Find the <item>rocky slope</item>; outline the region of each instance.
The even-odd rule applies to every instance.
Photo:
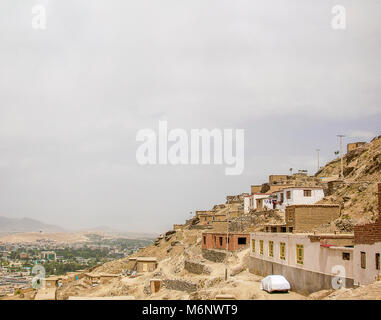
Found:
[[[338,178],[328,184],[332,186],[327,195],[320,203],[340,203],[342,206],[342,216],[339,220],[334,222],[337,229],[344,228],[347,226],[360,223],[374,222],[378,215],[377,190],[377,183],[381,182],[381,136],[373,139],[370,143],[360,147],[346,154],[343,158],[343,167],[344,179],[340,182]],[[328,163],[315,176],[323,178],[338,177],[340,172],[340,158]],[[351,231],[350,228],[346,231]]]

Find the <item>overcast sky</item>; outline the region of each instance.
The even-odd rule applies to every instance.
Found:
[[[226,195],[249,192],[250,185],[266,182],[269,174],[287,174],[290,167],[316,172],[316,149],[320,147],[322,163],[332,159],[338,147],[337,133],[346,133],[345,142],[368,140],[381,132],[381,1],[275,0],[159,0],[130,1],[124,0],[1,0],[0,5],[0,215],[10,217],[29,217],[70,228],[92,227],[102,225],[128,231],[162,232],[190,217],[190,211],[209,209],[215,204],[224,202]],[[224,128],[245,129],[245,170],[241,176],[225,176],[225,165],[207,166],[139,166],[136,161],[135,152],[140,143],[135,140],[137,130],[144,128],[157,129],[159,120],[167,120],[169,128]],[[346,7],[347,29],[333,31],[331,9],[336,3]],[[38,4],[46,6],[47,22],[45,31],[32,29],[32,7]]]

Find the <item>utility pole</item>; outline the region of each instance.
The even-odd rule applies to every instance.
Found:
[[[228,254],[229,236],[229,229],[230,211],[230,200],[228,200],[228,205],[227,222],[227,228],[226,249],[225,266],[225,281],[227,281],[228,271]]]
[[[346,136],[344,135],[340,134],[336,136],[340,138],[340,151],[341,167],[340,176],[342,180],[344,178],[343,173],[343,159],[342,144],[342,138]]]
[[[317,153],[317,171],[319,171],[320,167],[320,149],[316,149]]]

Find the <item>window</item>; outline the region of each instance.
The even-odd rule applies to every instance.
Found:
[[[285,260],[286,250],[286,246],[284,242],[281,242],[280,245],[280,259]]]
[[[221,237],[219,237],[219,245],[222,246],[223,242],[223,238]]]
[[[311,197],[312,195],[312,191],[310,190],[303,190],[304,197]]]
[[[366,254],[365,252],[361,252],[361,268],[366,269]]]
[[[284,195],[283,191],[280,195],[280,202],[283,202],[284,200]]]
[[[291,199],[291,191],[287,191],[286,193],[286,197],[287,199]]]
[[[260,240],[260,254],[263,255],[263,240]]]
[[[380,253],[376,253],[375,256],[376,270],[380,270]]]
[[[246,245],[246,237],[238,237],[238,245]]]
[[[348,260],[349,262],[350,258],[350,253],[348,252],[343,252],[342,255],[342,259],[344,260]]]
[[[273,257],[273,251],[274,245],[273,241],[269,241],[269,256],[272,257]]]
[[[255,239],[252,239],[252,252],[255,252]]]
[[[285,227],[281,227],[281,231],[282,233],[286,233],[287,232],[287,228]]]
[[[297,263],[299,264],[303,264],[304,256],[304,246],[302,245],[297,244],[296,247],[296,255]]]
[[[203,236],[203,242],[205,246],[206,244],[206,236]]]

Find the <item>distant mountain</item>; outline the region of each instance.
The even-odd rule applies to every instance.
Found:
[[[0,232],[37,232],[41,231],[46,232],[62,232],[66,231],[63,228],[53,225],[46,224],[37,220],[32,219],[28,218],[9,218],[0,216]]]

